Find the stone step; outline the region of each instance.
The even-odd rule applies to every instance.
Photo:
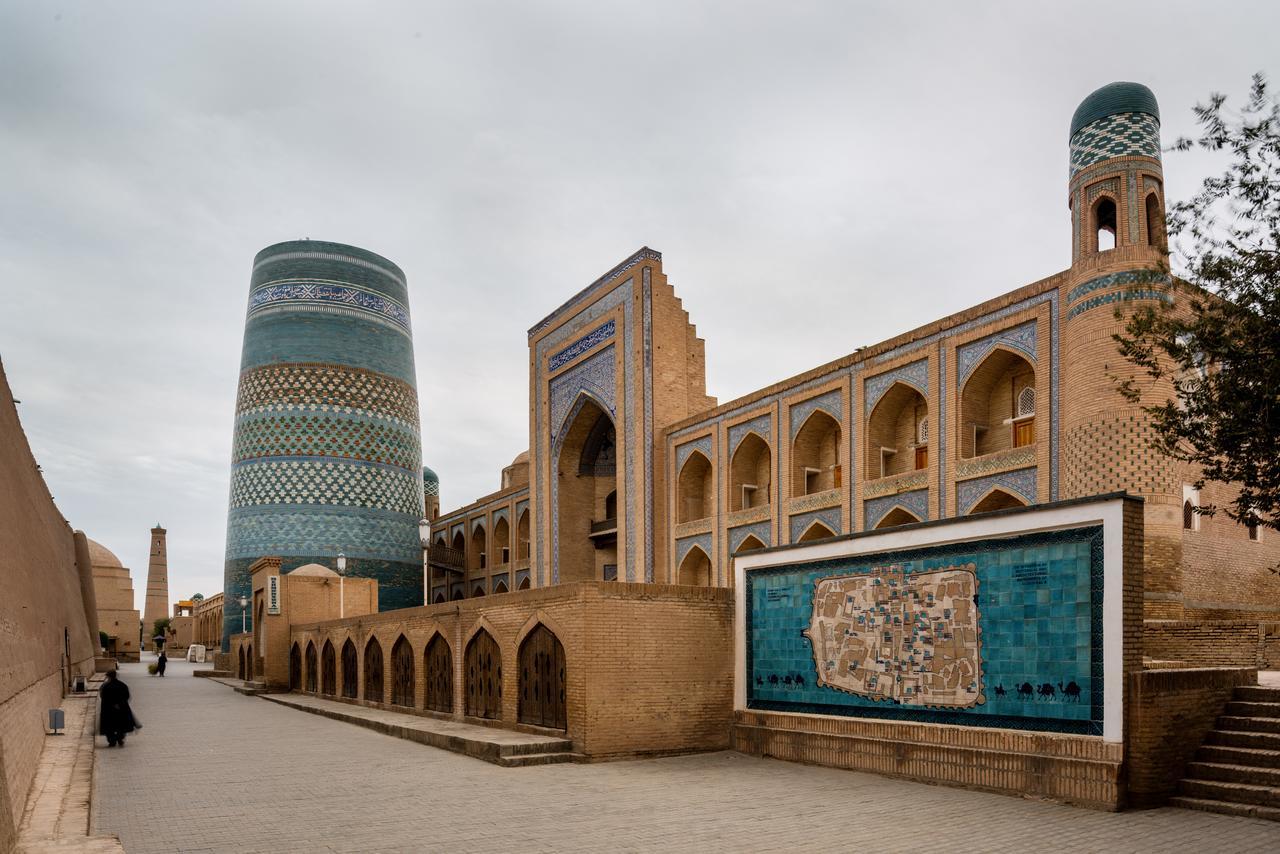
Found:
[[[1237,731],[1268,732],[1280,733],[1280,719],[1272,718],[1223,715],[1218,718],[1215,725],[1219,729]]]
[[[1271,820],[1280,822],[1280,808],[1202,798],[1175,796],[1167,802],[1171,806],[1243,817],[1247,817]]]
[[[192,672],[193,677],[216,678],[230,678],[234,675],[231,671],[211,670],[197,670]]]
[[[1280,787],[1280,767],[1269,767],[1211,762],[1194,761],[1187,764],[1186,773],[1187,777],[1196,779],[1222,781],[1274,787]]]
[[[1280,702],[1232,701],[1226,704],[1225,714],[1229,716],[1256,717],[1274,719],[1280,719]]]
[[[520,767],[567,763],[580,762],[586,758],[582,755],[569,752],[550,752],[499,756],[494,763],[503,767]]]
[[[1247,732],[1224,730],[1211,730],[1206,737],[1206,744],[1237,747],[1258,748],[1272,750],[1280,750],[1280,733]]]
[[[1241,686],[1234,689],[1233,699],[1243,701],[1267,702],[1272,703],[1280,703],[1280,688],[1257,686]]]
[[[1195,756],[1196,761],[1268,768],[1280,768],[1280,750],[1271,750],[1254,748],[1222,746],[1206,744],[1197,749]]]
[[[268,689],[265,683],[259,682],[244,682],[242,685],[234,686],[234,690],[239,693],[249,696],[255,696],[267,693]]]
[[[572,753],[572,740],[564,739],[552,742],[511,744],[502,746],[500,755],[508,757],[549,753]]]
[[[1187,778],[1180,781],[1178,789],[1179,794],[1191,797],[1280,808],[1280,787],[1231,782]]]

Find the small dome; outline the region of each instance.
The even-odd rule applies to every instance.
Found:
[[[513,461],[511,465],[527,464],[530,460],[529,450],[525,450],[520,453]]]
[[[1146,85],[1130,82],[1113,82],[1095,91],[1083,100],[1073,115],[1070,128],[1069,138],[1074,136],[1082,128],[1102,118],[1121,113],[1145,113],[1155,118],[1158,122],[1160,118],[1157,101],[1153,92]]]
[[[338,577],[338,574],[333,570],[320,564],[315,563],[311,563],[299,567],[293,570],[288,574],[292,576],[315,577]]]
[[[438,475],[431,469],[423,465],[422,472],[424,482],[439,483]]]
[[[97,566],[117,568],[123,568],[123,565],[114,553],[94,540],[86,538],[88,546],[91,566]]]

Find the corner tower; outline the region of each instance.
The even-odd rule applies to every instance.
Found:
[[[422,558],[417,524],[424,510],[416,378],[405,274],[393,263],[375,253],[343,244],[305,240],[276,244],[257,253],[252,272],[236,408],[224,585],[223,650],[231,634],[240,631],[239,596],[250,596],[249,566],[261,557],[280,557],[282,573],[309,563],[333,564],[338,553],[348,556],[348,575],[378,579],[381,611],[422,603]]]
[[[1069,393],[1062,402],[1064,437],[1064,496],[1070,498],[1121,490],[1144,497],[1146,617],[1177,616],[1180,611],[1180,475],[1176,464],[1151,448],[1149,418],[1120,395],[1116,381],[1137,373],[1120,355],[1112,335],[1119,332],[1138,307],[1172,300],[1165,237],[1163,176],[1160,155],[1160,117],[1155,95],[1141,83],[1119,82],[1102,87],[1085,98],[1073,115],[1069,135],[1069,205],[1072,223],[1072,262],[1060,307],[1063,323],[1062,360]]]

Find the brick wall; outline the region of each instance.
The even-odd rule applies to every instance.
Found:
[[[1232,621],[1149,621],[1144,624],[1144,653],[1152,659],[1184,661],[1191,665],[1227,667],[1253,667],[1263,669],[1280,669],[1280,622]]]
[[[339,652],[348,637],[356,644],[361,671],[365,645],[376,637],[384,653],[384,695],[365,699],[363,671],[358,676],[362,705],[381,705],[390,701],[392,677],[390,653],[401,634],[412,645],[415,660],[414,705],[410,712],[435,715],[425,711],[424,651],[437,633],[449,643],[453,662],[453,718],[477,724],[518,728],[519,644],[539,622],[551,629],[565,648],[567,733],[576,751],[597,759],[728,748],[732,709],[732,605],[728,590],[601,582],[581,582],[319,623],[292,625],[292,639],[303,651],[311,641],[319,651],[328,639]],[[466,645],[482,629],[495,638],[501,654],[502,694],[500,720],[488,721],[466,715],[464,666]],[[342,678],[340,656],[335,682],[341,694]]]
[[[93,673],[97,638],[91,638],[85,614],[72,531],[53,502],[32,455],[12,401],[14,397],[0,365],[0,544],[0,648],[5,652],[0,658],[0,850],[9,850],[43,744],[47,709],[61,706],[63,678]],[[64,629],[70,637],[71,674],[63,667]]]
[[[1134,672],[1129,675],[1129,703],[1127,711],[1128,739],[1126,745],[1126,760],[1128,768],[1128,804],[1139,807],[1158,806],[1167,800],[1184,774],[1185,767],[1228,702],[1236,686],[1257,684],[1257,669],[1247,668],[1167,669]]]

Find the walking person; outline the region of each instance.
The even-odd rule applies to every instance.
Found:
[[[157,674],[161,677],[165,676],[165,671],[167,664],[167,657],[163,649],[161,649],[158,656],[157,667]]]
[[[136,729],[137,725],[129,703],[130,694],[127,685],[119,679],[115,671],[108,671],[104,682],[99,692],[99,701],[101,706],[100,721],[100,733],[107,738],[109,747],[124,746],[126,735]]]

